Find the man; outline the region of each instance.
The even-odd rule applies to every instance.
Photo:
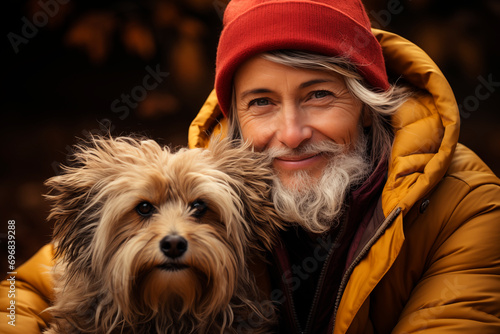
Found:
[[[333,333],[478,332],[498,332],[500,311],[499,248],[496,241],[500,235],[500,191],[498,178],[469,150],[458,143],[459,113],[451,89],[435,64],[416,46],[395,35],[375,30],[371,33],[368,19],[359,1],[232,1],[226,10],[218,49],[215,91],[190,128],[190,146],[205,146],[212,133],[221,131],[220,118],[232,137],[251,141],[256,149],[271,154],[277,177],[274,189],[275,204],[285,218],[298,226],[282,234],[282,244],[274,250],[269,269],[272,297],[279,305],[282,332]]]
[[[459,113],[452,91],[436,65],[416,46],[398,36],[371,28],[361,1],[282,1],[232,0],[227,8],[217,54],[215,90],[191,125],[189,139],[190,147],[205,146],[212,136],[222,132],[234,138],[252,142],[255,149],[271,155],[276,176],[273,193],[276,209],[293,225],[281,235],[282,241],[273,251],[259,282],[278,306],[281,333],[405,333],[416,332],[499,333],[500,326],[500,181],[474,153],[458,143]],[[17,324],[24,327],[23,333],[36,332],[46,324],[49,315],[42,313],[51,290],[47,277],[42,277],[38,265],[50,262],[51,248],[47,245],[19,271]],[[4,282],[1,307],[5,311],[4,292],[8,283]]]

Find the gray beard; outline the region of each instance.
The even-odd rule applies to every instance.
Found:
[[[357,145],[351,152],[346,152],[346,146],[332,141],[326,141],[314,144],[308,144],[296,150],[287,150],[288,153],[306,153],[321,152],[329,157],[329,162],[319,179],[313,177],[303,170],[295,173],[294,181],[288,186],[283,185],[278,175],[275,175],[272,195],[275,208],[282,219],[300,226],[306,231],[314,233],[322,233],[338,226],[344,211],[346,196],[353,187],[362,183],[368,177],[371,170],[371,165],[367,151],[367,137],[361,132]],[[276,150],[270,149],[267,153],[272,157],[283,155],[284,151],[280,149]]]

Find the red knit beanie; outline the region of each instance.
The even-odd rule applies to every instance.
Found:
[[[371,32],[371,25],[361,0],[231,0],[224,13],[223,28],[217,51],[215,86],[220,108],[226,116],[231,106],[232,81],[235,71],[246,60],[257,54],[280,49],[299,50],[330,56],[343,56],[356,65],[359,72],[372,87],[387,90],[389,86],[381,46]]]

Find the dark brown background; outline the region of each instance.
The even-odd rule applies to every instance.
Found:
[[[59,3],[55,0],[9,1],[3,2],[3,31],[0,111],[1,115],[0,150],[0,228],[2,252],[0,256],[0,276],[6,273],[7,263],[5,240],[8,220],[16,220],[16,254],[18,266],[50,240],[51,224],[45,220],[49,208],[41,196],[45,191],[43,181],[59,172],[55,166],[66,161],[67,147],[75,143],[75,137],[84,137],[90,132],[103,132],[100,123],[111,126],[115,135],[137,132],[150,136],[165,144],[186,145],[188,125],[212,88],[217,38],[221,28],[221,14],[227,0],[78,1],[74,0],[50,7],[52,11],[34,35],[18,46],[17,53],[8,38],[14,34],[22,37],[25,20],[43,22],[43,3]],[[498,62],[500,54],[500,2],[495,0],[462,1],[398,0],[366,0],[365,4],[374,26],[395,32],[413,41],[429,53],[447,76],[460,104],[469,103],[463,110],[461,141],[473,149],[486,161],[496,174],[500,176],[500,87],[495,87],[488,97],[480,100],[476,97],[476,89],[482,78],[500,82]],[[146,66],[170,73],[155,90],[150,90],[135,108],[128,108],[128,114],[111,103],[125,94],[138,91],[147,73]]]

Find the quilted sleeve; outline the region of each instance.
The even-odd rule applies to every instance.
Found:
[[[0,333],[16,333],[23,334],[40,333],[47,325],[50,320],[50,315],[42,311],[49,306],[49,301],[52,295],[53,286],[50,273],[49,273],[53,257],[53,246],[49,244],[40,249],[34,256],[18,268],[15,275],[9,275],[0,283]]]
[[[412,292],[395,328],[391,332],[400,334],[409,333],[476,333],[487,334],[500,333],[500,185],[491,183],[479,186],[468,193],[454,210],[448,222],[442,227],[441,234],[442,238],[427,260],[429,265]]]

